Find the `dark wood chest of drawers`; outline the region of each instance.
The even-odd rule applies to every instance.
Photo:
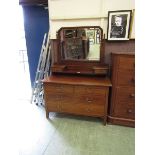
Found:
[[[112,88],[111,101],[109,107],[108,123],[123,125],[130,126],[134,126],[135,124],[135,58],[134,53],[112,53]]]
[[[108,78],[98,77],[92,77],[74,76],[54,75],[52,76],[47,78],[43,80],[44,88],[44,95],[45,103],[46,115],[47,119],[49,116],[49,112],[58,112],[74,114],[81,115],[89,116],[100,117],[104,119],[104,124],[106,124],[107,114],[108,101],[109,87],[111,86],[111,82]]]

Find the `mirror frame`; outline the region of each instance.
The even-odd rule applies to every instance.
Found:
[[[105,48],[105,40],[103,34],[103,29],[99,26],[80,26],[78,27],[61,27],[57,32],[58,48],[58,54],[57,52],[58,56],[57,54],[58,58],[58,64],[63,65],[74,65],[72,64],[81,65],[87,65],[88,67],[94,65],[92,66],[96,66],[103,65],[104,64],[104,60]],[[73,60],[68,60],[62,59],[61,54],[61,34],[60,34],[62,30],[75,29],[81,29],[84,28],[96,28],[100,29],[101,35],[100,50],[100,60],[75,60],[77,59]]]

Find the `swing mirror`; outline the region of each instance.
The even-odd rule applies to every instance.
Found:
[[[62,61],[69,61],[67,60],[74,61],[97,61],[97,62],[101,60],[101,55],[102,57],[101,50],[102,45],[101,44],[103,36],[103,32],[101,28],[98,26],[91,26],[89,27],[65,27],[61,28],[58,32],[59,46],[60,44],[59,49]]]

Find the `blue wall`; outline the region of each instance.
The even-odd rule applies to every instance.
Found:
[[[26,41],[28,58],[30,72],[31,84],[33,87],[33,83],[35,79],[35,76],[39,59],[42,43],[45,32],[46,34],[49,30],[49,19],[48,10],[41,6],[23,6],[24,24]]]

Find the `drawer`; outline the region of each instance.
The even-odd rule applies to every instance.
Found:
[[[72,103],[73,100],[71,96],[63,95],[47,95],[46,93],[45,100],[45,106],[49,111],[58,112],[62,112],[62,107],[64,107],[68,108],[66,105],[69,103],[73,105],[73,101]],[[71,110],[70,108],[69,110]]]
[[[112,90],[115,92],[115,96],[114,100],[118,102],[116,103],[119,104],[134,105],[135,103],[135,87],[119,87],[121,88],[116,88]]]
[[[62,103],[67,103],[72,101],[73,99],[73,97],[68,94],[55,94],[57,95],[53,94],[46,94],[46,98],[45,99],[48,104],[52,104],[53,102]]]
[[[133,71],[118,71],[117,73],[117,77],[115,85],[117,86],[121,86],[125,85],[134,86],[135,84],[135,72]]]
[[[75,86],[75,94],[79,96],[84,95],[91,94],[95,95],[93,94],[100,95],[105,95],[107,91],[107,89],[103,87],[91,86]]]
[[[75,99],[75,103],[79,104],[78,103],[89,105],[90,103],[91,105],[94,104],[99,105],[97,104],[102,105],[104,105],[106,102],[106,95],[104,94],[102,95],[86,95],[76,96]]]
[[[119,57],[119,61],[118,66],[119,69],[130,70],[135,70],[135,58],[133,57]]]
[[[48,111],[55,112],[61,111],[60,110],[60,105],[59,101],[52,100],[48,100],[47,102],[46,100],[45,106],[47,110],[48,108]]]
[[[74,86],[70,85],[56,84],[48,84],[50,85],[45,85],[45,87],[44,88],[47,94],[51,94],[64,93],[73,94],[74,92]]]
[[[114,110],[114,116],[119,117],[133,119],[135,118],[135,107],[133,106],[122,104],[116,104]]]
[[[72,113],[81,115],[92,116],[104,116],[105,111],[104,113],[104,111],[105,109],[103,105],[89,104],[90,105],[84,104],[80,104],[82,103],[74,104],[69,103],[65,104],[62,104],[61,107],[61,111],[64,112]]]

